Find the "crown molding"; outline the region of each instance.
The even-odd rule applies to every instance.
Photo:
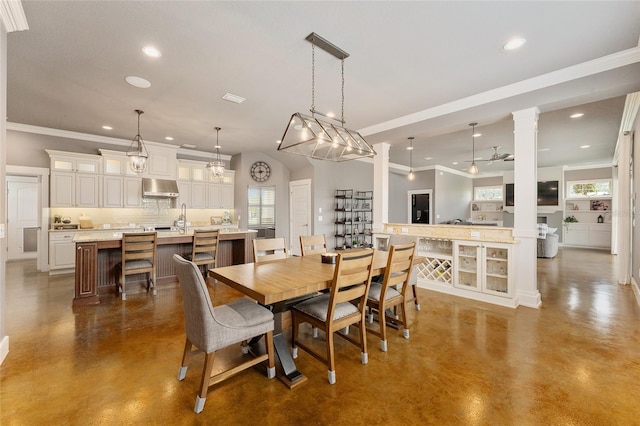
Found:
[[[427,120],[480,106],[571,81],[619,68],[640,62],[640,47],[635,47],[589,61],[568,67],[477,94],[414,113],[358,130],[361,135],[366,136],[375,134]]]
[[[97,135],[37,126],[23,124],[19,123],[7,122],[6,129],[26,133],[39,134],[49,136],[79,140],[114,146],[129,147],[132,141],[122,139]],[[212,158],[213,153],[209,152],[188,149],[173,145],[164,143],[149,141],[145,140],[145,144],[162,148],[168,148],[175,149],[177,153],[198,158],[202,158],[208,160]],[[230,161],[231,155],[220,155],[222,160]]]
[[[29,28],[25,14],[23,9],[22,2],[18,0],[0,0],[0,17],[8,33],[18,31],[28,30]]]

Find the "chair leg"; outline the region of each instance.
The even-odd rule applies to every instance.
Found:
[[[267,377],[270,379],[274,378],[276,374],[275,363],[274,346],[273,335],[273,331],[268,331],[265,335],[266,350],[268,355],[268,359],[267,366],[268,364],[267,373]]]
[[[367,364],[368,362],[367,342],[366,335],[366,327],[365,323],[364,312],[361,318],[361,321],[358,328],[359,330],[361,342],[361,360],[362,364]]]
[[[326,336],[327,361],[328,363],[328,380],[330,384],[335,384],[336,380],[335,370],[334,347],[334,334],[333,330],[327,329]]]
[[[381,344],[381,351],[386,352],[387,350],[386,326],[386,318],[387,312],[380,303],[378,311],[379,311],[379,320]]]
[[[151,279],[150,286],[153,295],[157,295],[156,284],[157,283],[155,270],[155,266],[154,265],[154,270],[151,274]]]
[[[178,376],[178,380],[180,381],[184,379],[185,378],[188,367],[188,363],[190,356],[192,345],[192,344],[187,337],[186,340],[182,358],[181,365]]]
[[[211,377],[211,373],[213,368],[213,362],[215,353],[214,352],[206,354],[202,377],[199,392],[196,398],[196,403],[194,409],[195,413],[200,413],[203,409],[206,401],[206,397]]]
[[[415,310],[420,311],[420,306],[417,295],[417,284],[413,284],[415,285],[412,285],[412,289],[414,298],[414,306]]]
[[[292,358],[296,359],[298,355],[298,349],[296,344],[298,337],[298,331],[299,333],[297,319],[292,309],[291,313],[292,323]]]
[[[403,321],[402,322],[404,328],[403,333],[404,338],[407,339],[409,338],[409,333],[407,316],[405,304],[405,301],[403,300],[401,307]]]

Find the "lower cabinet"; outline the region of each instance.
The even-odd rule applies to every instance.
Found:
[[[74,232],[53,232],[49,234],[49,266],[51,271],[66,269],[75,268],[75,243],[73,242]]]
[[[611,247],[611,224],[607,223],[602,224],[598,223],[564,223],[563,243],[567,245],[597,248],[607,248]]]
[[[86,304],[90,304],[99,303],[97,287],[97,265],[98,247],[96,242],[88,242],[86,243],[78,243],[75,249],[75,260],[76,264],[75,279],[75,297],[73,301],[74,306]]]
[[[510,278],[508,272],[508,268],[510,263],[511,251],[510,245],[506,244],[479,242],[454,241],[454,264],[453,285],[458,288],[510,298],[513,292]]]

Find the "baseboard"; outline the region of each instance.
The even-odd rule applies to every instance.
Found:
[[[637,283],[632,275],[631,280],[631,286],[633,290],[633,292],[635,296],[636,301],[640,306],[640,288],[638,284],[638,281]]]
[[[9,336],[4,336],[1,341],[0,344],[0,364],[3,364],[2,363],[8,354],[9,350]]]

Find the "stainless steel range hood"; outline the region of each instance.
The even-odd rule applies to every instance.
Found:
[[[157,179],[147,178],[143,178],[142,183],[143,197],[152,197],[175,198],[179,196],[178,186],[176,181],[172,180]]]

